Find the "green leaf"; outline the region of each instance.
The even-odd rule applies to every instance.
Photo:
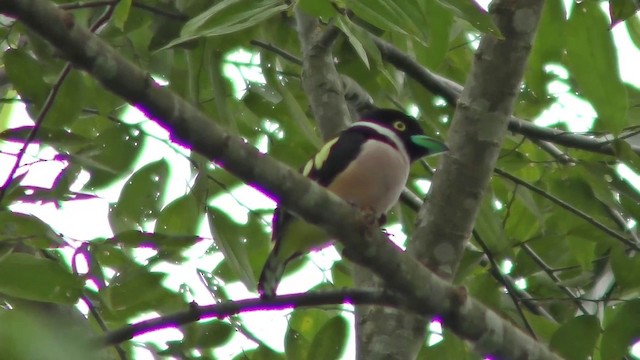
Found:
[[[347,288],[353,286],[353,281],[351,273],[351,269],[348,265],[343,259],[339,261],[335,262],[331,268],[332,280],[334,288]]]
[[[46,114],[45,121],[46,125],[50,127],[58,127],[67,128],[78,119],[86,100],[87,86],[85,82],[86,78],[83,72],[76,71],[71,71],[66,77],[59,89],[52,106]]]
[[[640,336],[640,322],[635,321],[640,313],[640,300],[636,299],[627,302],[623,302],[620,309],[616,311],[613,319],[609,322],[605,328],[600,345],[600,354],[602,360],[618,360],[629,353],[630,348]]]
[[[326,322],[314,337],[309,350],[307,358],[309,360],[325,360],[340,359],[346,348],[348,336],[349,324],[343,316],[339,315],[332,318]]]
[[[609,2],[609,10],[611,21],[611,28],[612,28],[619,23],[633,17],[636,13],[640,6],[636,0],[617,0]]]
[[[129,230],[118,234],[109,240],[130,248],[149,247],[164,250],[172,250],[170,249],[182,250],[191,246],[200,238],[192,235],[182,236],[178,236]]]
[[[264,0],[259,2],[246,0],[223,0],[186,23],[181,32],[181,36],[162,48],[163,49],[169,48],[197,38],[218,36],[237,32],[253,26],[262,22],[279,13],[288,9],[290,5],[284,4],[279,0]]]
[[[289,328],[286,332],[284,342],[285,353],[288,359],[305,359],[309,351],[311,344],[311,340],[307,338],[293,329]]]
[[[12,85],[20,95],[22,99],[31,101],[38,107],[42,106],[49,92],[49,86],[44,80],[45,74],[41,65],[33,57],[29,55],[23,50],[9,49],[3,53],[3,61],[7,74]]]
[[[241,236],[238,230],[239,225],[232,220],[223,212],[213,207],[208,207],[207,212],[207,217],[212,235],[216,244],[223,254],[227,263],[231,268],[235,272],[239,275],[241,280],[246,287],[251,290],[255,289],[257,281],[253,273],[248,253],[251,249],[246,246],[247,240]]]
[[[213,321],[201,322],[191,324],[184,329],[185,336],[182,342],[184,349],[205,349],[218,347],[228,342],[235,333],[235,329],[229,323],[218,320],[211,320]]]
[[[619,134],[627,125],[625,114],[628,106],[627,93],[620,77],[616,52],[611,33],[608,28],[608,21],[596,2],[584,1],[575,5],[568,22],[566,38],[571,40],[566,42],[566,47],[568,63],[571,73],[575,78],[581,92],[591,103],[599,115],[595,127],[596,131],[608,131],[614,134]]]
[[[3,257],[0,261],[0,292],[15,297],[32,300],[64,304],[75,304],[81,293],[83,285],[82,279],[70,273],[54,261],[33,256],[22,253],[12,253]]]
[[[86,145],[90,140],[88,138],[74,134],[62,128],[53,128],[46,126],[40,126],[32,143],[36,144],[41,143],[49,145],[59,150],[68,149],[79,148]],[[35,128],[34,126],[29,125],[8,129],[0,133],[0,139],[8,141],[24,142]]]
[[[423,30],[429,34],[428,46],[421,50],[416,49],[415,54],[420,63],[424,64],[427,68],[434,69],[438,69],[443,62],[450,48],[449,37],[452,27],[454,18],[452,13],[440,3],[437,1],[421,1],[417,4],[423,8],[422,13],[426,17],[424,25],[427,29]],[[415,42],[417,47],[422,44],[418,42]]]
[[[564,51],[566,21],[562,20],[566,18],[566,14],[563,3],[559,1],[546,1],[543,6],[543,10],[531,53],[529,58],[525,76],[527,86],[533,93],[539,97],[545,96],[548,92],[547,86],[553,75],[547,72],[546,67],[549,63],[560,62]]]
[[[64,241],[50,226],[36,216],[14,212],[8,210],[0,211],[0,242],[4,241],[27,242],[35,245],[40,248],[54,247],[64,243]]]
[[[233,360],[284,360],[285,356],[281,354],[276,353],[271,349],[261,345],[257,348],[249,351],[244,351],[240,354],[233,358]]]
[[[183,235],[188,236],[197,234],[197,230],[201,220],[201,209],[192,194],[188,194],[174,200],[163,209],[158,217],[155,227],[155,232],[167,235],[174,235],[179,236]]]
[[[343,21],[339,18],[336,24],[343,32],[346,35],[349,42],[356,52],[367,68],[370,69],[370,66],[367,54],[361,42],[355,36],[351,30],[351,24]]]
[[[400,27],[394,20],[396,19],[396,14],[392,13],[385,0],[370,0],[365,2],[360,0],[345,0],[345,4],[359,17],[377,27],[384,30],[407,34],[405,30]]]
[[[186,305],[181,295],[174,293],[163,286],[162,282],[167,275],[155,272],[150,272],[145,268],[136,264],[131,264],[123,269],[123,271],[112,278],[107,288],[101,290],[102,299],[109,309],[121,318],[126,318],[144,312],[149,312],[150,310],[171,311],[176,311],[179,309],[184,309]]]
[[[112,230],[116,233],[128,230],[137,230],[142,229],[144,224],[155,219],[160,211],[161,207],[161,194],[165,188],[168,174],[168,163],[163,159],[147,164],[134,173],[125,184],[122,189],[117,203],[111,205],[108,217]]]
[[[506,240],[502,226],[501,219],[493,203],[492,195],[491,193],[487,193],[484,198],[481,208],[476,221],[475,228],[484,243],[493,251],[497,254],[506,251],[510,251],[508,242]]]
[[[87,360],[101,360],[113,358],[107,354],[107,350],[97,350],[91,343],[91,339],[97,335],[82,316],[70,316],[80,314],[70,307],[54,311],[49,311],[44,317],[42,311],[35,311],[19,307],[10,311],[0,311],[0,339],[0,353],[4,359],[21,360],[41,359],[54,360],[80,359]]]
[[[500,39],[504,38],[498,28],[496,27],[488,13],[478,5],[476,1],[464,0],[437,0],[442,4],[453,11],[454,15],[465,20],[479,31],[486,34],[490,34]]]
[[[303,11],[310,15],[318,17],[327,18],[335,15],[336,11],[331,1],[327,0],[298,0],[297,4]]]
[[[120,0],[117,4],[114,10],[113,17],[114,22],[115,26],[123,31],[125,23],[128,18],[132,3],[132,0]]]
[[[629,35],[636,48],[640,48],[640,20],[637,16],[632,16],[625,21],[625,25],[627,29]]]
[[[586,241],[585,237],[571,235],[567,235],[567,240],[566,244],[571,254],[575,259],[578,264],[584,269],[587,270],[592,268],[596,253],[595,250],[596,246],[596,242]]]
[[[598,341],[601,331],[599,320],[596,316],[588,315],[583,315],[574,318],[565,323],[553,334],[550,344],[551,348],[565,359],[570,360],[580,360],[587,359],[592,357]]]
[[[640,288],[640,256],[636,254],[630,255],[626,253],[621,247],[614,247],[611,251],[611,265],[617,284],[627,291],[634,291]]]
[[[285,342],[285,353],[295,355],[304,360],[308,355],[311,344],[315,336],[318,332],[329,319],[328,313],[319,309],[297,309],[292,312],[289,320],[289,324],[285,338],[290,340]]]
[[[640,172],[640,156],[633,150],[628,142],[620,139],[615,139],[612,143],[615,152],[619,159],[623,161],[628,167],[637,172]]]
[[[119,178],[127,170],[133,166],[144,144],[145,137],[139,131],[123,125],[118,125],[101,132],[88,147],[76,153],[70,154],[71,159],[81,165],[89,172],[91,176],[85,187],[92,190],[106,186]]]

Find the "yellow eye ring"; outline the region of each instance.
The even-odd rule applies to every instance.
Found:
[[[403,122],[401,121],[397,121],[393,123],[393,126],[396,130],[401,131],[405,131],[406,129],[406,124]]]

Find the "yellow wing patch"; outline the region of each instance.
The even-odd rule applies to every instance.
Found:
[[[314,162],[313,158],[312,160],[311,158],[305,165],[303,169],[302,174],[303,176],[308,177],[310,172],[311,172]]]
[[[323,146],[318,152],[315,156],[313,162],[315,166],[316,170],[320,170],[327,159],[330,153],[331,147],[338,141],[338,137],[337,137],[324,144]],[[305,170],[306,168],[308,166],[305,166]]]

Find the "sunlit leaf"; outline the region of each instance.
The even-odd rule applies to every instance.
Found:
[[[73,275],[53,260],[40,258],[22,253],[13,253],[3,257],[0,261],[0,292],[15,297],[32,300],[65,304],[74,304],[80,296],[83,284],[82,279]]]
[[[240,225],[234,222],[223,212],[215,208],[209,207],[207,211],[207,217],[210,229],[216,243],[224,255],[227,263],[233,271],[240,275],[240,278],[248,289],[254,289],[257,281],[253,274],[248,253],[252,250],[246,245],[247,239],[243,238],[237,229]]]
[[[605,16],[596,3],[587,1],[576,4],[572,12],[568,22],[566,37],[571,40],[566,42],[567,57],[572,76],[574,77],[582,93],[591,103],[598,113],[597,130],[603,130],[618,134],[627,124],[625,115],[628,106],[627,95],[619,74],[617,57],[611,33],[608,28],[608,23]]]
[[[122,189],[118,201],[110,206],[109,221],[114,232],[121,232],[127,230],[137,230],[142,229],[144,223],[153,220],[159,214],[161,207],[161,196],[162,192],[165,188],[168,174],[168,163],[164,160],[159,160],[146,165],[134,173],[127,181]]]

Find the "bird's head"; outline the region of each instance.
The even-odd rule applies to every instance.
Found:
[[[351,126],[364,126],[372,129],[382,136],[389,138],[395,143],[398,141],[403,145],[406,150],[410,160],[414,161],[420,158],[433,155],[447,151],[448,147],[442,142],[433,138],[426,136],[416,119],[400,111],[389,109],[374,109],[361,114],[360,120]]]

